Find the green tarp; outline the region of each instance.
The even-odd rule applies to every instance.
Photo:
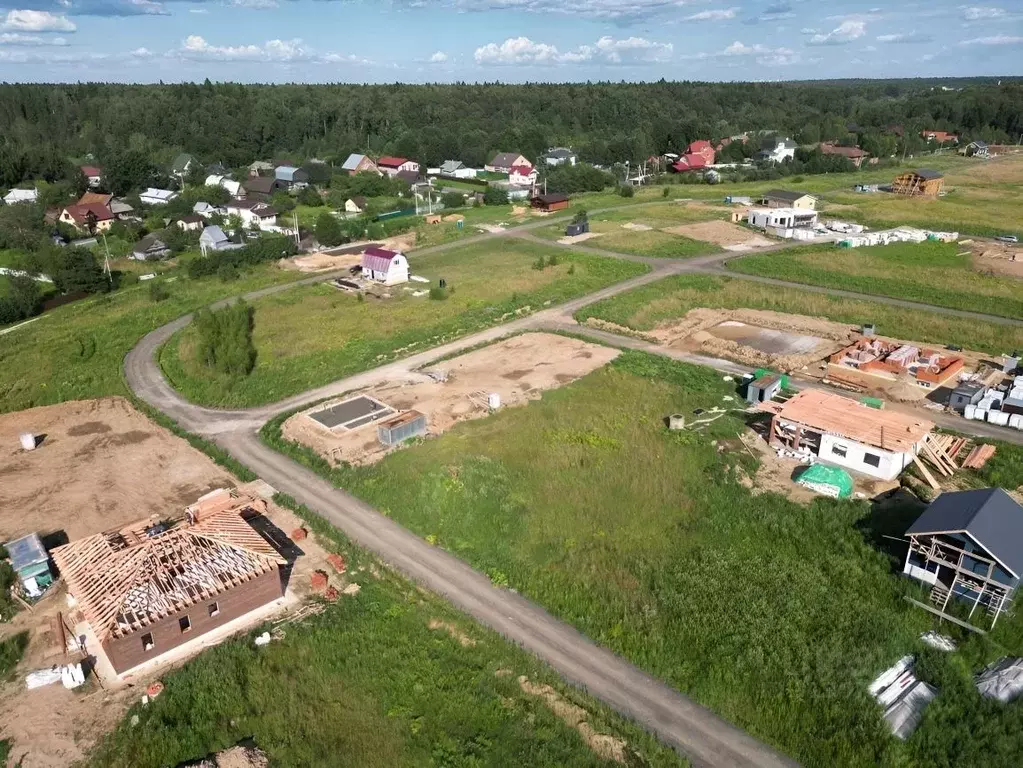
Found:
[[[796,482],[818,492],[836,498],[846,498],[851,495],[853,488],[853,479],[846,471],[840,468],[828,466],[821,464],[814,464],[801,474]]]

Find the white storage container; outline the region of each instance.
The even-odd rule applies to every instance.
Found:
[[[975,420],[977,417],[978,407],[972,404],[966,404],[964,410],[964,417],[968,420]]]
[[[488,406],[491,410],[495,410],[500,408],[501,402],[500,393],[490,393],[488,396]]]
[[[1016,414],[1012,414],[1009,418],[1008,426],[1014,428],[1023,430],[1023,415]]]
[[[1010,414],[999,411],[989,411],[987,415],[987,420],[991,423],[1001,426],[1006,426],[1008,423]]]

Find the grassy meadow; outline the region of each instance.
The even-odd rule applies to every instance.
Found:
[[[738,414],[721,417],[702,432],[668,433],[662,421],[666,414],[722,405],[733,392],[714,371],[627,351],[612,364],[525,407],[506,409],[486,419],[461,423],[446,434],[395,453],[369,468],[330,467],[311,452],[280,439],[279,420],[264,428],[265,439],[436,544],[452,551],[501,584],[528,595],[587,634],[808,766],[901,766],[1008,765],[1023,744],[1023,709],[1005,706],[994,712],[969,685],[970,670],[1001,653],[1023,651],[1023,628],[1016,618],[999,625],[992,638],[960,637],[962,650],[952,657],[924,653],[917,636],[933,626],[931,616],[904,603],[902,595],[916,588],[892,575],[902,563],[884,549],[885,536],[900,533],[918,510],[872,508],[868,502],[821,499],[803,506],[775,494],[753,495],[739,480],[753,461],[733,437],[743,425]],[[925,677],[955,689],[952,699],[929,711],[919,731],[904,745],[889,735],[865,686],[904,653],[922,652]],[[967,733],[958,723],[974,724],[983,714],[987,727]]]
[[[734,309],[747,308],[826,318],[833,321],[854,324],[873,322],[881,335],[941,345],[954,344],[969,349],[997,355],[1014,348],[1023,348],[1023,328],[901,308],[867,300],[858,300],[829,296],[796,289],[759,284],[742,279],[704,275],[679,275],[666,278],[580,309],[575,316],[581,323],[593,318],[617,324],[640,332],[654,329],[658,324],[679,319],[693,308]]]
[[[90,755],[89,764],[106,768],[158,768],[198,758],[251,737],[267,753],[273,766],[348,766],[364,768],[434,765],[457,766],[607,766],[615,762],[602,759],[538,697],[524,692],[517,679],[524,674],[532,682],[551,685],[568,701],[588,711],[587,720],[596,732],[625,740],[627,753],[643,766],[684,766],[686,761],[642,731],[577,690],[570,689],[537,660],[452,610],[447,604],[388,571],[377,571],[369,559],[313,514],[302,510],[314,529],[335,540],[331,547],[345,554],[350,573],[362,588],[355,597],[344,597],[320,615],[286,627],[284,638],[259,649],[251,641],[261,628],[211,649],[163,677],[164,693],[146,707],[136,704]]]
[[[735,259],[727,264],[729,269],[738,272],[925,303],[945,307],[979,312],[1018,319],[1023,318],[1023,282],[1012,278],[984,274],[973,270],[969,256],[958,243],[921,242],[847,249],[830,246],[805,246]]]
[[[161,355],[161,365],[172,384],[193,401],[212,405],[249,406],[271,402],[376,365],[415,350],[426,348],[545,306],[572,298],[645,272],[645,265],[572,252],[518,240],[501,238],[420,258],[411,255],[411,272],[429,278],[435,286],[439,277],[447,280],[447,295],[443,300],[415,297],[400,287],[393,289],[391,299],[360,298],[324,284],[305,286],[254,302],[253,336],[257,354],[255,369],[245,378],[233,379],[215,374],[196,360],[197,330],[186,328],[166,345]],[[537,270],[537,260],[556,257],[557,263]],[[429,286],[411,282],[409,288],[423,290]]]
[[[183,276],[164,282],[169,298],[157,301],[150,297],[149,282],[63,306],[44,314],[29,324],[0,336],[0,413],[71,400],[111,395],[128,395],[120,373],[124,355],[148,332],[182,315],[222,298],[301,278],[303,274],[265,266],[247,271],[241,279],[225,282],[216,279],[190,280]]]

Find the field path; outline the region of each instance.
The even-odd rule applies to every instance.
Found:
[[[192,321],[188,314],[149,333],[127,354],[124,364],[125,380],[134,394],[193,433],[208,436],[275,488],[292,496],[345,532],[352,540],[419,583],[449,600],[452,604],[538,656],[567,679],[659,736],[699,766],[775,768],[795,763],[623,659],[596,645],[570,626],[514,592],[498,587],[458,558],[432,546],[361,501],[260,442],[257,430],[270,418],[333,395],[365,387],[450,354],[523,330],[556,329],[578,332],[618,346],[635,348],[737,373],[745,369],[725,361],[676,353],[646,342],[579,326],[571,315],[583,306],[674,274],[693,273],[719,274],[809,290],[1003,323],[1017,321],[907,302],[726,272],[720,266],[737,255],[729,251],[683,260],[640,257],[591,247],[543,242],[547,245],[651,264],[651,272],[560,305],[265,406],[241,410],[219,410],[193,405],[182,398],[166,381],[155,358],[160,346]],[[413,255],[427,255],[502,236],[535,239],[530,230],[569,218],[551,217],[500,232],[485,234],[415,251]],[[330,273],[244,295],[247,301],[343,274]],[[993,428],[959,419],[955,428],[985,435]],[[1023,442],[1023,434],[998,432],[998,438]]]

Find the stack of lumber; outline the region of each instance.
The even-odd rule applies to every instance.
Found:
[[[973,449],[962,463],[962,467],[977,470],[981,469],[996,452],[996,446],[990,445],[981,445],[973,448]]]

